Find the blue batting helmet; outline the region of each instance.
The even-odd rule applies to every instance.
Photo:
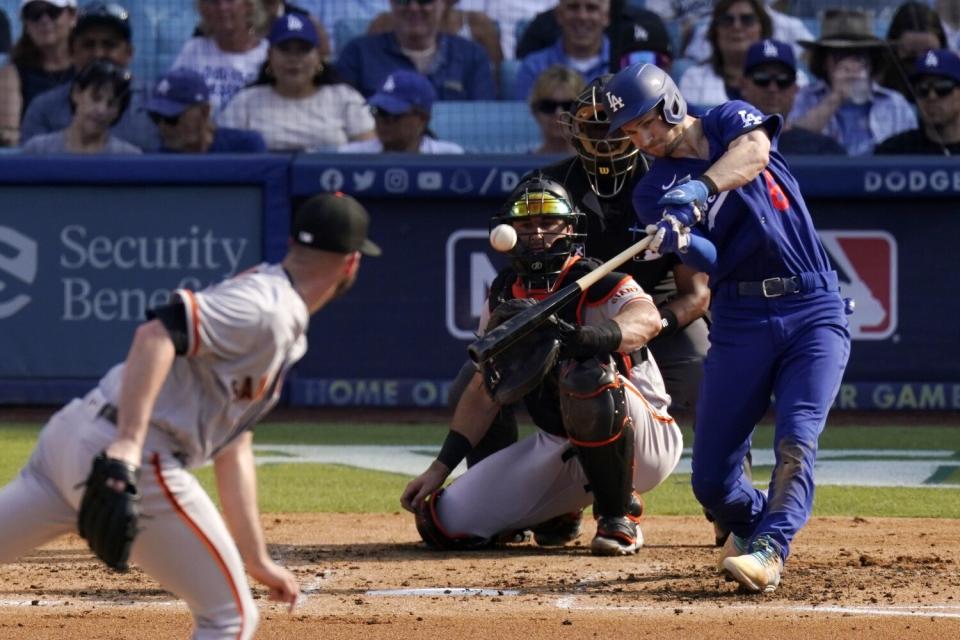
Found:
[[[621,70],[606,85],[603,95],[603,100],[606,111],[610,116],[609,130],[611,133],[621,128],[624,124],[649,112],[654,109],[659,108],[665,121],[671,125],[680,124],[687,112],[687,104],[671,77],[663,70],[655,65],[638,63]]]

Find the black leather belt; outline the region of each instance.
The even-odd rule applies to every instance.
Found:
[[[776,277],[768,278],[762,281],[750,282],[737,282],[737,291],[740,296],[754,296],[768,298],[772,298],[800,293],[802,292],[802,286],[801,279],[797,276],[789,277]]]

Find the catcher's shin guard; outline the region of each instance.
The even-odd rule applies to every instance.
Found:
[[[560,404],[564,425],[571,442],[577,449],[582,467],[590,483],[594,496],[595,515],[616,517],[628,514],[632,496],[633,484],[634,429],[626,411],[626,397],[616,368],[610,357],[588,359],[582,362],[571,359],[562,366],[560,380]]]
[[[429,547],[439,550],[472,550],[488,548],[492,545],[492,539],[447,532],[440,523],[436,510],[437,503],[443,493],[444,489],[439,489],[423,500],[415,514],[415,522],[417,529],[423,540]]]

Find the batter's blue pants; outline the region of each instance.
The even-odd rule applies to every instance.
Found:
[[[849,356],[850,336],[841,298],[836,291],[818,291],[776,298],[740,297],[735,294],[717,295],[712,305],[711,346],[707,356],[698,404],[692,463],[692,485],[695,496],[714,518],[738,535],[751,540],[765,534],[779,545],[784,560],[788,556],[790,543],[809,518],[814,496],[814,467],[819,437],[838,389]],[[775,465],[767,495],[754,488],[743,472],[742,463],[750,447],[753,430],[770,405],[772,394],[775,399]]]

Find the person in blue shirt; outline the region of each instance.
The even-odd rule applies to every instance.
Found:
[[[718,568],[751,591],[768,592],[777,588],[792,539],[809,519],[814,495],[814,469],[818,440],[850,354],[850,336],[837,279],[815,230],[797,182],[776,147],[783,118],[764,114],[744,101],[725,102],[696,118],[687,113],[686,102],[669,75],[653,65],[637,64],[618,72],[604,90],[604,107],[610,115],[609,133],[624,132],[641,151],[657,159],[635,188],[632,201],[639,221],[654,235],[650,248],[657,253],[674,252],[685,263],[709,274],[712,294],[710,342],[698,404],[692,463],[692,485],[695,496],[709,513],[732,532],[722,552]],[[754,488],[741,467],[755,427],[771,404],[771,395],[775,397],[775,465],[767,493]]]
[[[558,64],[572,68],[582,75],[586,84],[610,70],[610,42],[604,32],[610,21],[610,0],[560,0],[554,11],[561,34],[553,45],[525,56],[521,61],[514,87],[514,99],[527,100],[537,76],[549,67]]]
[[[336,66],[341,77],[368,98],[379,90],[392,72],[402,69],[417,71],[429,78],[435,89],[439,100],[493,100],[496,96],[491,59],[481,46],[462,37],[441,32],[440,27],[445,5],[441,0],[392,0],[391,7],[394,28],[391,32],[358,37],[348,43],[339,55]]]
[[[210,100],[210,91],[202,75],[192,69],[180,68],[166,73],[157,83],[151,96],[145,105],[146,111],[158,127],[162,141],[161,152],[189,153],[225,153],[266,152],[266,145],[261,133],[254,131],[216,126],[211,118],[212,106]]]
[[[74,69],[79,71],[96,59],[105,59],[120,66],[129,67],[134,55],[131,20],[125,7],[115,3],[95,0],[82,6],[77,15],[77,21],[70,34],[69,43],[71,59]],[[32,137],[61,130],[68,126],[72,117],[70,102],[70,82],[43,92],[34,99],[24,113],[20,129],[20,140],[23,145]],[[143,102],[146,97],[146,89],[135,82],[131,89],[129,107],[111,131],[112,135],[139,148],[145,152],[152,152],[158,148],[160,140],[157,130],[143,111]]]

